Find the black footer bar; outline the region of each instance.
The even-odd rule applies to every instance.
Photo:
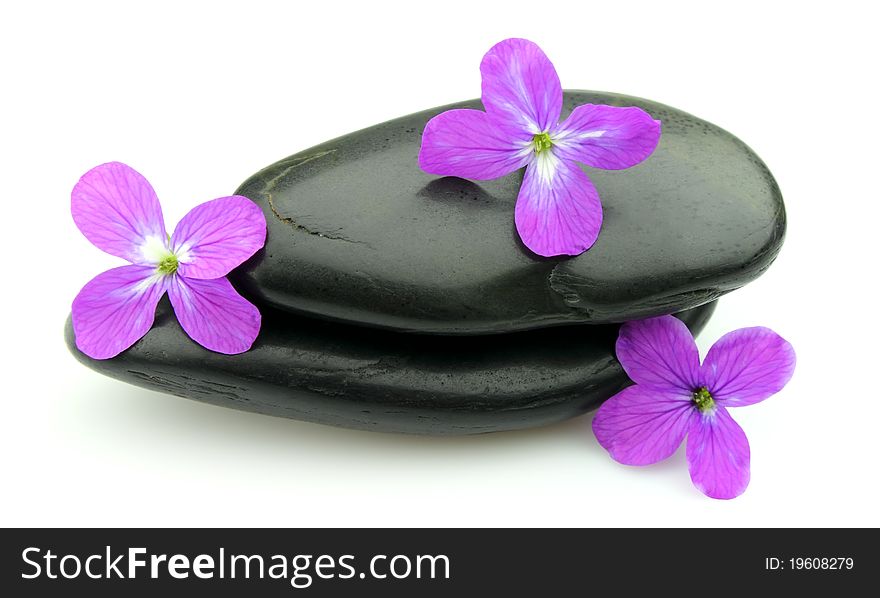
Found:
[[[590,594],[608,588],[623,596],[646,591],[701,596],[759,589],[826,591],[845,596],[880,580],[880,533],[873,529],[309,529],[3,529],[0,588],[16,590],[6,596],[61,595],[84,590],[89,596],[192,595],[193,591],[210,591],[213,596],[344,596],[348,595],[439,596],[486,591],[501,596]]]

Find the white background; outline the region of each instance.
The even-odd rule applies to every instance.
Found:
[[[707,2],[438,2],[392,6],[373,1],[344,6],[328,2],[240,3],[5,2],[0,12],[0,167],[2,171],[2,409],[0,413],[0,525],[387,526],[877,526],[878,444],[880,434],[876,305],[880,109],[876,92],[878,50],[875,19],[858,4],[838,1],[820,9],[807,3],[740,2],[725,11]],[[789,235],[776,264],[761,279],[721,300],[715,317],[698,341],[703,351],[728,330],[749,325],[768,325],[794,343],[800,363],[787,389],[763,403],[734,411],[752,446],[752,482],[746,494],[733,501],[712,501],[691,486],[682,451],[660,465],[632,469],[613,462],[591,436],[589,415],[544,429],[466,438],[409,437],[344,430],[227,410],[140,389],[101,376],[77,363],[64,347],[62,330],[71,301],[85,281],[120,262],[88,244],[69,215],[69,191],[82,173],[105,160],[122,160],[146,174],[161,197],[169,228],[196,203],[227,194],[259,168],[330,138],[411,112],[480,95],[479,60],[493,43],[515,35],[538,41],[557,67],[564,87],[616,91],[664,102],[716,123],[745,140],[771,167],[787,200]]]

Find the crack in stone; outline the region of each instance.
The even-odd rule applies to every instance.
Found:
[[[305,156],[297,158],[276,175],[266,181],[261,193],[266,196],[269,207],[275,217],[280,221],[296,229],[311,235],[332,240],[336,240],[354,244],[364,245],[372,249],[372,246],[366,242],[350,239],[338,234],[316,231],[298,222],[292,217],[283,215],[278,209],[274,202],[272,193],[278,181],[287,176],[292,170],[312,161],[323,157],[336,151],[335,149],[330,149]]]
[[[722,284],[716,281],[718,275],[703,276],[703,280],[693,280],[692,283],[699,283],[704,286],[697,286],[671,294],[643,298],[637,305],[644,310],[672,309],[676,306],[680,309],[692,309],[713,301],[761,276],[774,262],[782,246],[781,238],[786,234],[786,217],[785,210],[780,197],[773,215],[766,224],[748,232],[741,238],[744,240],[773,228],[772,234],[773,240],[765,242],[760,251],[747,261],[736,265],[732,272],[748,270],[749,275],[747,280],[738,279],[726,281]],[[584,298],[583,294],[577,287],[590,287],[590,282],[575,274],[563,271],[568,262],[567,260],[555,264],[550,270],[547,276],[547,283],[550,291],[560,297],[567,307],[589,319],[601,319],[606,312],[599,306],[580,305]],[[718,272],[731,272],[732,265],[726,264],[718,267]]]
[[[731,285],[720,287],[716,284],[695,280],[694,282],[706,285],[698,286],[674,293],[667,293],[656,296],[646,297],[630,305],[632,309],[656,311],[668,309],[672,310],[679,305],[684,305],[680,309],[692,309],[709,302],[716,300],[721,296],[737,288],[743,284]],[[603,320],[609,313],[613,313],[613,309],[595,305],[580,305],[584,298],[581,291],[577,287],[590,287],[590,282],[574,274],[563,272],[559,269],[566,263],[562,262],[552,268],[548,277],[548,282],[550,290],[560,296],[567,307],[581,314],[587,319]]]
[[[556,264],[551,268],[547,276],[547,283],[550,290],[557,295],[561,297],[566,306],[580,312],[587,314],[587,317],[592,317],[592,311],[589,307],[578,305],[581,300],[581,296],[566,279],[578,278],[559,270],[567,263],[564,261]]]
[[[296,229],[311,235],[332,240],[336,240],[354,244],[358,244],[366,246],[372,249],[372,246],[365,242],[354,240],[338,235],[312,230],[291,217],[282,215],[278,210],[274,203],[271,193],[265,193],[268,204],[274,216],[280,221]]]
[[[279,173],[266,181],[261,193],[267,194],[274,190],[275,184],[294,169],[307,163],[335,152],[336,149],[321,151],[307,156],[287,158],[293,162],[286,167]],[[281,161],[285,162],[286,160]]]
[[[231,385],[195,378],[181,374],[157,371],[151,373],[134,370],[128,370],[129,374],[151,388],[179,396],[192,398],[196,396],[219,397],[233,402],[246,403],[250,401],[247,389],[239,386]]]

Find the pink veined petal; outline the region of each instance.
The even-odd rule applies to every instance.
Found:
[[[150,266],[127,265],[109,270],[97,276],[85,285],[73,301],[72,308],[72,320],[77,348],[93,359],[107,359],[115,356],[131,346],[148,332],[153,323],[157,304],[165,291],[163,280],[155,274],[155,268]]]
[[[135,264],[152,264],[157,262],[150,252],[151,248],[164,248],[167,238],[161,207],[153,188],[142,175],[127,165],[116,162],[110,162],[96,167],[86,173],[75,186],[71,195],[71,212],[77,227],[92,244],[106,252],[125,259]]]
[[[661,123],[640,108],[585,104],[576,107],[566,121],[558,126],[551,136],[562,158],[580,161],[592,167],[615,170],[629,168],[645,160],[656,149],[661,133]]]
[[[725,335],[712,346],[703,364],[701,374],[704,384],[718,403],[730,407],[744,406],[759,402],[781,390],[794,374],[796,358],[793,346],[770,329],[762,327],[737,329]]]
[[[626,388],[602,404],[593,420],[592,427],[598,441],[616,461],[629,465],[648,465],[665,459],[672,455],[682,443],[692,419],[699,415],[690,401],[690,394],[652,389],[637,385]]]
[[[688,434],[686,453],[690,475],[695,486],[709,497],[719,499],[732,499],[743,493],[747,488],[750,478],[750,449],[748,441],[741,427],[734,421],[725,408],[717,407],[713,413],[692,418]]]
[[[616,345],[616,354],[628,376],[638,384],[653,388],[683,392],[691,396],[698,387],[700,369],[699,352],[692,335],[684,323],[673,316],[663,316],[642,320],[628,322],[622,325]]]
[[[453,176],[480,181],[502,177],[525,166],[532,154],[529,135],[495,126],[484,111],[476,110],[448,110],[429,120],[422,135],[422,145],[419,151],[419,166],[427,173],[442,176]]]
[[[558,75],[553,65],[541,49],[531,41],[513,38],[502,41],[489,50],[482,60],[480,68],[482,76],[482,103],[493,121],[514,126],[533,135],[537,133],[548,131],[557,124],[561,112],[562,100],[562,89]]]
[[[522,241],[532,252],[545,257],[560,255],[577,255],[589,249],[595,242],[601,229],[603,214],[598,193],[587,175],[574,163],[560,160],[549,151],[544,151],[528,166],[520,189],[515,209],[516,228]]]
[[[419,165],[425,172],[442,176],[454,176],[476,180],[487,180],[504,176],[526,165],[532,153],[529,145],[531,141],[529,135],[504,130],[493,125],[485,112],[466,109],[456,109],[439,114],[430,120],[424,129],[419,156]]]
[[[196,342],[210,350],[226,354],[237,354],[248,350],[258,335],[261,323],[261,316],[258,309],[238,294],[226,278],[219,278],[211,280],[191,279],[176,275],[169,285],[169,296],[176,315],[184,331]]]
[[[266,221],[262,210],[251,200],[242,196],[232,196],[215,199],[198,205],[185,215],[175,229],[171,239],[171,246],[179,261],[178,273],[187,278],[210,279],[222,277],[251,256],[264,245],[266,236]]]

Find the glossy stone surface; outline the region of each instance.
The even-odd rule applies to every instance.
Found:
[[[435,334],[485,334],[571,323],[608,323],[674,312],[701,305],[756,278],[772,263],[783,241],[786,214],[777,185],[761,160],[740,141],[718,127],[673,108],[637,98],[595,92],[566,92],[563,114],[584,102],[640,106],[663,122],[663,134],[657,150],[646,162],[625,171],[605,171],[584,167],[596,185],[604,206],[604,226],[595,246],[576,258],[539,259],[519,242],[514,226],[514,206],[522,174],[477,183],[455,178],[437,178],[419,170],[417,157],[423,125],[434,115],[451,107],[480,107],[478,100],[437,108],[391,121],[326,143],[276,163],[248,179],[237,192],[254,200],[264,209],[269,225],[267,246],[233,275],[247,295],[284,309],[373,326]]]
[[[79,361],[100,373],[143,387],[217,405],[313,422],[369,430],[444,435],[480,433],[540,426],[569,418],[594,408],[628,382],[612,351],[619,326],[567,326],[510,334],[463,338],[406,334],[354,327],[263,309],[263,328],[254,347],[244,354],[228,356],[208,351],[189,339],[176,322],[167,299],[161,301],[153,329],[132,347],[111,360],[92,360],[77,350],[69,320],[65,332],[69,348]],[[715,307],[712,303],[680,315],[693,331],[702,329]]]

